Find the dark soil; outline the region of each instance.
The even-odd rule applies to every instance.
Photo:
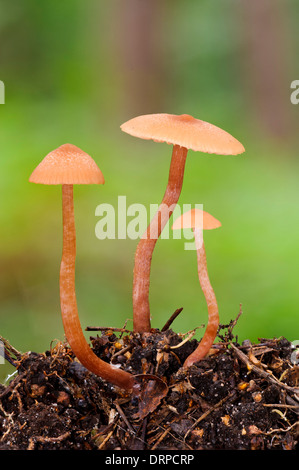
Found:
[[[235,321],[219,330],[220,342],[215,344],[209,356],[186,371],[181,367],[185,359],[196,347],[197,341],[175,333],[170,329],[163,331],[154,330],[143,338],[126,330],[119,331],[105,329],[91,340],[92,348],[102,359],[113,363],[134,374],[152,374],[162,378],[168,387],[167,397],[163,398],[157,408],[142,419],[138,419],[138,399],[105,382],[85,369],[74,357],[66,343],[57,343],[43,354],[29,352],[22,355],[6,342],[6,358],[16,366],[17,374],[7,386],[0,385],[0,449],[23,450],[198,450],[204,449],[223,450],[293,450],[298,449],[299,431],[299,369],[291,343],[285,339],[260,339],[257,345],[246,341],[239,345],[232,332]]]

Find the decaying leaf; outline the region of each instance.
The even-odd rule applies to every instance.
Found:
[[[166,383],[160,378],[156,376],[149,374],[143,374],[135,376],[135,380],[134,393],[138,399],[138,412],[134,416],[135,419],[144,419],[147,415],[155,410],[158,406],[163,398],[167,395],[168,391],[168,387]]]

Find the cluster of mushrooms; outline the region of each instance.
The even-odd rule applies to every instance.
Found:
[[[156,213],[138,244],[135,256],[133,287],[133,332],[144,334],[151,331],[149,293],[151,262],[155,245],[162,231],[172,214],[181,193],[188,149],[222,155],[235,155],[245,152],[242,144],[225,131],[213,125],[188,115],[152,114],[137,117],[128,121],[121,126],[121,130],[136,137],[172,144],[173,148],[167,187],[162,201]],[[104,184],[103,174],[94,161],[88,154],[72,144],[64,144],[47,155],[31,174],[29,182],[51,185],[62,185],[63,237],[63,248],[60,272],[60,299],[62,319],[66,338],[73,352],[82,365],[106,381],[128,391],[132,391],[137,383],[135,376],[100,359],[92,350],[86,340],[80,324],[76,300],[75,285],[76,236],[74,215],[73,184]],[[208,310],[208,322],[204,335],[195,351],[187,358],[183,366],[186,369],[206,356],[216,337],[219,324],[218,308],[216,298],[208,276],[205,249],[203,241],[203,229],[215,229],[222,224],[207,212],[193,209],[181,215],[173,224],[172,229],[192,228],[196,245],[199,282],[206,299]]]

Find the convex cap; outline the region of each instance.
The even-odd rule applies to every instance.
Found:
[[[221,227],[221,223],[209,213],[199,209],[191,209],[190,211],[186,212],[176,219],[172,227],[173,230],[179,229],[190,228],[194,229],[199,228],[205,230],[209,230]]]
[[[242,144],[230,134],[216,126],[186,114],[181,115],[163,114],[150,114],[133,118],[120,126],[122,130],[130,135],[144,139],[151,139],[157,142],[165,142],[169,144],[178,145],[196,151],[225,155],[236,155],[244,152],[245,150]]]
[[[104,184],[104,178],[102,173],[92,158],[82,150],[74,145],[70,144],[64,144],[48,154],[36,168],[30,176],[29,181],[34,183],[54,185],[67,184]]]

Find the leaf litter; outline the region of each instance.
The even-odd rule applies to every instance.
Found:
[[[90,338],[93,351],[102,359],[133,374],[136,378],[138,393],[130,394],[106,382],[88,371],[77,361],[67,343],[56,341],[43,353],[28,352],[21,354],[3,338],[6,359],[15,367],[17,372],[6,385],[0,385],[0,449],[23,450],[199,450],[293,450],[298,449],[299,433],[299,370],[298,361],[294,360],[294,348],[286,338],[260,339],[255,345],[246,339],[241,345],[232,332],[240,315],[228,325],[220,325],[218,333],[219,342],[215,343],[208,356],[188,369],[182,369],[183,362],[197,346],[199,342],[192,337],[193,333],[177,334],[170,327],[173,320],[182,309],[178,309],[164,328],[142,335],[134,333],[126,328],[86,328],[98,331],[97,335]]]

